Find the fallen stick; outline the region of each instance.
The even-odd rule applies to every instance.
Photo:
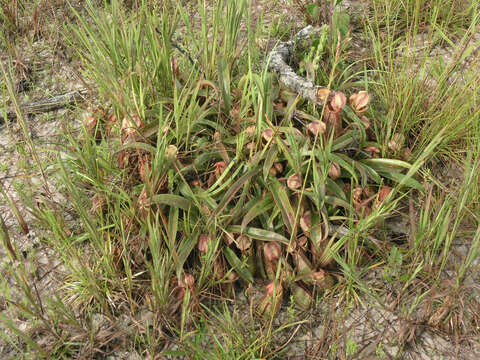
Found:
[[[294,39],[286,42],[278,42],[271,51],[267,58],[269,71],[277,73],[279,76],[279,81],[289,89],[298,94],[303,98],[311,102],[316,105],[322,105],[325,100],[327,99],[330,92],[328,88],[316,85],[311,81],[307,80],[295,73],[295,72],[288,64],[293,52],[296,43],[310,37],[318,28],[309,25],[297,33],[294,37]]]
[[[21,105],[20,104],[20,108],[24,115],[38,114],[51,111],[57,110],[74,104],[83,100],[88,91],[86,89],[82,89],[76,91],[54,96],[50,98]],[[8,121],[16,121],[17,115],[15,111],[9,108],[6,113],[0,113],[0,125]]]

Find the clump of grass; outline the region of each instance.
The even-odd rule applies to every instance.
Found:
[[[418,198],[418,221],[412,222],[412,229],[404,245],[391,247],[388,265],[384,270],[384,276],[387,281],[396,285],[394,295],[398,302],[409,303],[402,310],[403,316],[411,322],[411,328],[405,330],[399,341],[404,344],[412,340],[411,334],[409,339],[408,332],[413,330],[419,323],[424,323],[445,333],[470,334],[475,333],[479,321],[477,313],[478,302],[474,294],[475,290],[471,285],[477,269],[473,264],[480,257],[479,248],[479,219],[471,204],[478,195],[473,191],[478,185],[478,153],[471,152],[468,156],[463,181],[458,188],[446,188],[441,184],[429,183],[426,194]],[[462,256],[454,248],[454,242],[459,242],[468,249]],[[411,206],[410,210],[414,216],[415,208]],[[411,203],[416,203],[412,198]]]
[[[3,24],[3,29],[6,34],[13,32],[17,30],[19,25],[19,13],[22,9],[22,5],[18,1],[13,0],[7,1],[0,7],[0,18]]]
[[[376,23],[380,27],[388,29],[395,32],[395,36],[403,36],[400,34],[410,31],[413,27],[420,29],[425,30],[432,25],[432,19],[443,31],[454,32],[469,26],[472,20],[477,15],[478,1],[471,1],[467,2],[459,0],[440,1],[436,0],[431,1],[427,0],[414,1],[414,0],[401,1],[373,0],[370,5],[371,9],[374,14]]]
[[[11,51],[14,47],[15,41],[25,36],[32,30],[34,36],[39,33],[41,21],[40,20],[40,4],[35,1],[5,0],[0,6],[0,44],[7,47]],[[44,6],[50,5],[50,1],[45,1],[43,5]]]
[[[380,26],[379,13],[377,8],[368,26],[366,35],[371,38],[375,60],[375,68],[379,70],[377,79],[373,87],[384,113],[375,115],[384,124],[382,132],[382,154],[388,154],[395,150],[389,144],[393,141],[413,151],[414,155],[420,154],[439,131],[446,128],[446,136],[440,147],[436,150],[437,154],[450,155],[453,143],[461,141],[478,119],[479,113],[475,102],[478,95],[478,86],[473,75],[478,64],[475,60],[466,67],[465,60],[477,45],[470,41],[477,27],[478,15],[473,14],[463,28],[457,25],[460,33],[449,38],[445,34],[446,28],[437,14],[439,8],[444,6],[432,5],[433,14],[428,18],[429,28],[423,28],[418,24],[425,14],[418,9],[408,18],[408,27],[403,36],[398,37],[397,33],[400,23],[392,13],[387,19],[389,23],[384,27]],[[438,40],[446,41],[450,47],[452,55],[447,63],[431,54],[432,49],[439,44]],[[417,53],[406,48],[417,48]],[[424,44],[417,39],[425,39]]]

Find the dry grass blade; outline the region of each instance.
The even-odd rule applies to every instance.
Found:
[[[7,201],[17,220],[22,230],[25,235],[29,233],[29,231],[27,223],[22,215],[19,210],[15,202],[12,198],[6,191],[2,182],[0,182],[0,191],[4,197]]]
[[[9,234],[8,229],[4,221],[2,216],[0,216],[0,234],[2,242],[4,246],[7,250],[12,261],[18,260],[16,252],[11,241]]]

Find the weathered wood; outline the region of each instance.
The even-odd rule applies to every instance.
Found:
[[[269,71],[277,73],[279,76],[279,81],[286,87],[299,95],[305,99],[317,105],[322,105],[324,101],[328,98],[329,91],[326,87],[318,86],[311,81],[307,80],[295,73],[295,72],[288,64],[293,52],[296,43],[308,38],[319,29],[312,26],[307,26],[295,35],[294,39],[286,42],[278,42],[271,51],[267,58]]]
[[[67,93],[54,96],[50,98],[21,105],[20,104],[20,109],[24,115],[38,114],[51,111],[57,110],[74,104],[83,101],[84,98],[88,91],[85,88],[80,90],[74,91]],[[0,124],[4,123],[5,119],[4,115],[6,115],[7,121],[16,121],[17,117],[16,113],[13,109],[8,109],[6,114],[0,113]]]

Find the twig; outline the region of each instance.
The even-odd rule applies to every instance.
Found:
[[[294,48],[296,42],[309,38],[318,28],[309,25],[296,34],[293,40],[278,43],[269,54],[267,58],[269,70],[278,74],[280,82],[289,89],[300,95],[300,96],[316,105],[322,105],[327,98],[329,93],[328,89],[325,87],[315,85],[312,81],[307,80],[298,75],[288,64],[293,52]]]
[[[268,359],[271,356],[278,352],[284,348],[290,343],[297,333],[303,323],[300,324],[299,323],[287,341],[279,347],[275,349],[264,357]]]
[[[37,114],[56,110],[73,105],[74,103],[81,102],[84,98],[87,92],[86,88],[80,90],[74,91],[67,93],[54,96],[50,98],[25,104],[20,106],[20,107],[25,115]],[[6,113],[0,113],[0,125],[8,121],[17,121],[17,116],[15,111],[11,109],[7,109]]]

